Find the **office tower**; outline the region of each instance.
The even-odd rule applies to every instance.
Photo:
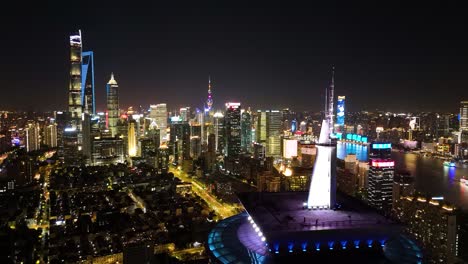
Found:
[[[245,152],[250,153],[251,151],[252,140],[251,135],[252,137],[251,128],[252,130],[251,116],[249,112],[245,111],[243,111],[241,115],[241,148],[243,152]]]
[[[368,200],[370,205],[381,210],[390,210],[392,206],[393,187],[394,171],[395,162],[391,158],[391,143],[377,143],[373,142],[370,146],[368,181]]]
[[[168,120],[167,113],[167,108],[166,104],[159,104],[155,105],[151,105],[150,108],[150,118],[151,118],[156,122],[157,126],[160,130],[160,142],[163,143],[167,141],[167,118]]]
[[[156,164],[157,154],[157,149],[155,145],[154,144],[153,140],[147,138],[143,138],[139,140],[140,144],[141,154],[141,158],[145,159],[147,164]]]
[[[201,153],[201,140],[199,136],[192,136],[190,139],[190,155],[192,159],[198,159]]]
[[[82,132],[81,130],[82,138],[82,154],[86,164],[92,163],[91,159],[92,153],[92,140],[94,139],[94,135],[92,135],[91,126],[91,118],[90,114],[86,113],[83,113],[82,118]]]
[[[314,209],[321,208],[333,208],[336,203],[336,141],[331,139],[333,124],[333,104],[334,82],[334,68],[332,74],[332,78],[330,86],[326,90],[327,100],[325,104],[325,118],[322,123],[319,141],[316,145],[317,150],[317,154],[311,180],[308,199],[307,206]]]
[[[168,171],[169,161],[169,151],[167,145],[164,144],[159,147],[157,155],[158,158],[157,167],[160,173],[165,173]]]
[[[39,133],[39,125],[36,123],[32,121],[28,121],[28,124],[26,125],[25,132],[25,145],[27,152],[29,152],[37,150],[40,148]]]
[[[119,105],[118,86],[113,73],[111,73],[111,77],[109,81],[106,86],[107,96],[107,110],[108,128],[110,131],[113,138],[117,135],[117,123],[119,116]]]
[[[123,140],[121,138],[114,137],[110,138],[99,138],[93,140],[92,149],[92,165],[111,165],[117,163],[123,163],[124,161],[125,153]]]
[[[172,150],[170,150],[174,156],[174,160],[179,161],[186,160],[190,159],[190,148],[191,128],[189,124],[185,122],[180,122],[182,123],[177,123],[171,124],[170,143]]]
[[[273,156],[277,157],[281,155],[281,143],[282,121],[281,123],[282,118],[282,114],[280,111],[276,110],[271,110],[267,116],[267,140],[268,138],[267,150],[268,156]]]
[[[258,110],[257,116],[256,137],[256,142],[262,144],[266,147],[265,141],[266,143],[267,139],[267,112],[265,111]]]
[[[53,123],[46,126],[45,131],[45,138],[44,142],[48,147],[53,148],[57,147],[57,124]]]
[[[95,115],[95,110],[94,77],[94,58],[93,51],[82,52],[81,82],[82,92],[83,112],[91,115]]]
[[[188,120],[188,112],[187,108],[180,108],[180,118],[182,122],[187,122]]]
[[[468,101],[461,101],[459,125],[460,129],[460,131],[468,131]]]
[[[83,110],[82,93],[82,89],[81,85],[82,81],[81,77],[82,63],[82,46],[81,31],[78,31],[78,33],[70,36],[70,75],[69,94],[69,98],[68,102],[69,110],[71,117],[71,127],[76,127],[79,131],[81,127],[81,117]]]
[[[182,124],[181,128],[180,137],[182,144],[179,144],[179,149],[180,147],[179,153],[182,152],[181,156],[183,160],[189,160],[190,158],[190,128],[189,124],[185,123],[187,124]]]
[[[205,112],[202,111],[197,113],[197,118],[198,122],[200,125],[200,138],[202,146],[204,145],[205,141]]]
[[[153,121],[150,125],[146,133],[145,132],[145,137],[151,139],[157,150],[161,144],[161,140],[160,135],[161,131],[157,126],[155,122]]]
[[[225,156],[232,159],[237,160],[239,155],[241,151],[241,128],[240,124],[241,118],[240,113],[241,107],[240,103],[227,102],[226,105],[226,110],[224,120],[225,126],[224,124],[225,132]]]
[[[74,165],[79,165],[81,162],[81,148],[82,148],[78,143],[78,131],[76,128],[70,127],[66,127],[63,131],[62,137],[63,151],[63,156],[65,164]]]
[[[138,138],[137,134],[138,130],[138,126],[136,121],[134,120],[129,116],[126,117],[128,118],[123,118],[126,116],[121,116],[118,120],[116,128],[117,128],[117,133],[118,137],[122,139],[124,147],[125,156],[127,157],[128,155],[128,133],[129,129],[128,128],[129,124],[129,120],[135,122],[135,134],[136,138]]]
[[[58,149],[57,151],[58,157],[63,158],[64,156],[64,152],[63,135],[69,119],[69,112],[66,112],[58,111],[56,112],[55,113],[55,121],[57,125],[57,139]]]
[[[206,111],[209,112],[211,110],[213,103],[211,87],[211,79],[209,76],[208,89],[208,95],[206,103]]]
[[[281,156],[281,143],[282,121],[282,113],[278,110],[266,110],[264,111],[258,110],[257,117],[257,126],[256,131],[257,135],[256,138],[256,142],[263,144],[266,148],[267,156]]]
[[[208,139],[208,143],[207,148],[208,152],[212,153],[216,153],[216,138],[215,134],[209,134]]]
[[[334,132],[342,133],[344,132],[345,116],[345,96],[338,96],[337,99],[337,104],[336,131]]]
[[[216,136],[213,134],[209,134],[208,137],[207,151],[206,152],[202,154],[204,159],[203,166],[204,171],[206,171],[210,172],[215,168],[216,158],[216,153],[215,146]]]
[[[128,124],[128,135],[127,133],[128,139],[128,144],[127,142],[128,148],[128,153],[129,157],[135,157],[137,154],[137,147],[136,128],[136,122],[133,120],[131,120]]]
[[[221,153],[223,152],[224,140],[224,115],[220,112],[216,112],[213,117],[214,117],[214,127],[215,141],[216,151],[217,153]]]

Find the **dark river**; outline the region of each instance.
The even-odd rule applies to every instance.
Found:
[[[395,166],[397,171],[403,169],[408,170],[414,178],[415,189],[420,192],[433,196],[443,196],[448,201],[468,211],[468,185],[460,184],[459,180],[464,176],[468,179],[468,165],[457,164],[457,167],[447,167],[443,165],[443,160],[424,156],[414,153],[404,153],[393,150],[392,157],[395,161]],[[362,161],[366,161],[368,157],[368,151],[367,146],[349,143],[338,143],[337,148],[337,157],[343,159],[348,154],[356,154],[358,159]]]

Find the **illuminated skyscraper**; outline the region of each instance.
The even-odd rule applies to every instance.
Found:
[[[69,106],[69,110],[71,117],[71,125],[79,131],[81,127],[81,116],[83,111],[82,92],[82,87],[81,85],[82,81],[81,77],[82,53],[82,46],[81,31],[78,31],[78,33],[70,36],[70,73],[69,96],[68,104]]]
[[[460,126],[460,131],[468,131],[468,101],[461,101],[460,114],[460,119],[459,124],[460,122],[459,128]]]
[[[131,120],[128,124],[128,139],[127,137],[128,143],[128,156],[131,157],[135,157],[137,154],[137,148],[136,129],[136,124],[135,120]]]
[[[252,134],[251,132],[252,128],[251,115],[248,111],[243,111],[241,115],[241,147],[243,152],[251,153],[252,138]]]
[[[94,79],[94,56],[92,51],[82,52],[82,65],[81,70],[82,68],[81,77],[82,97],[83,107],[83,112],[91,115],[95,115],[95,110]]]
[[[345,96],[338,96],[337,99],[337,114],[336,123],[337,127],[336,132],[340,132],[342,133],[344,132],[345,116]]]
[[[222,153],[224,144],[224,115],[220,112],[216,112],[213,117],[214,117],[214,124],[215,144],[215,149],[217,153]]]
[[[201,154],[202,147],[201,146],[201,140],[199,136],[192,136],[190,139],[190,154],[191,158],[195,160],[199,158]]]
[[[256,142],[263,144],[266,148],[267,156],[281,156],[281,143],[282,119],[282,115],[281,111],[277,110],[266,110],[264,111],[258,110],[257,119],[257,126],[256,131],[257,135],[256,138]]]
[[[57,147],[57,124],[54,123],[49,125],[45,128],[45,138],[44,142],[48,147],[53,148]]]
[[[241,124],[240,126],[241,117],[240,110],[241,112],[241,107],[240,103],[234,103],[230,102],[226,104],[226,110],[224,119],[225,125],[225,155],[229,158],[237,160],[241,151]]]
[[[390,210],[392,207],[393,185],[394,177],[394,167],[395,163],[391,158],[391,143],[380,143],[372,143],[370,147],[368,181],[368,200],[370,205],[378,209],[385,210]]]
[[[30,123],[29,121],[25,129],[25,144],[27,152],[29,152],[37,150],[40,148],[39,133],[39,128],[38,124],[32,121]]]
[[[115,79],[114,78],[114,74],[112,73],[109,81],[106,86],[107,96],[107,100],[108,128],[111,132],[112,137],[115,137],[117,134],[117,124],[119,116],[119,102],[118,89],[118,85]]]
[[[211,87],[211,79],[209,76],[208,89],[208,95],[206,105],[207,109],[205,110],[209,111],[211,110],[213,103]]]
[[[181,121],[186,122],[188,121],[188,109],[186,108],[180,108],[180,117]]]
[[[160,130],[160,140],[161,144],[167,141],[167,118],[168,120],[167,112],[167,108],[166,104],[159,104],[155,105],[151,105],[150,108],[150,118],[151,118],[156,122],[157,126]]]
[[[316,145],[317,150],[317,154],[311,180],[308,199],[307,206],[314,209],[319,208],[333,208],[336,203],[336,142],[331,138],[333,126],[333,104],[334,82],[334,72],[333,70],[331,84],[326,90],[326,94],[327,96],[325,106],[325,118],[322,123],[319,141]]]

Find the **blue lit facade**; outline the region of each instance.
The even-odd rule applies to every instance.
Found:
[[[294,120],[292,120],[291,125],[291,132],[294,133],[297,131],[297,122],[294,118]]]
[[[345,123],[345,96],[338,96],[337,103],[337,115],[336,113],[337,118],[336,123],[338,127],[343,128]],[[341,129],[340,131],[342,131]]]
[[[95,92],[94,86],[95,88],[94,79],[94,58],[93,51],[86,51],[82,53],[81,77],[81,90],[83,106],[83,112],[94,115],[95,113]]]
[[[359,143],[366,144],[368,143],[368,137],[366,136],[355,134],[346,134],[346,139],[347,141],[351,141]]]

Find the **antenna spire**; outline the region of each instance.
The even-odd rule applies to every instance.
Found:
[[[206,103],[207,108],[205,109],[211,110],[213,103],[211,87],[211,77],[209,74],[208,83],[208,97]]]

